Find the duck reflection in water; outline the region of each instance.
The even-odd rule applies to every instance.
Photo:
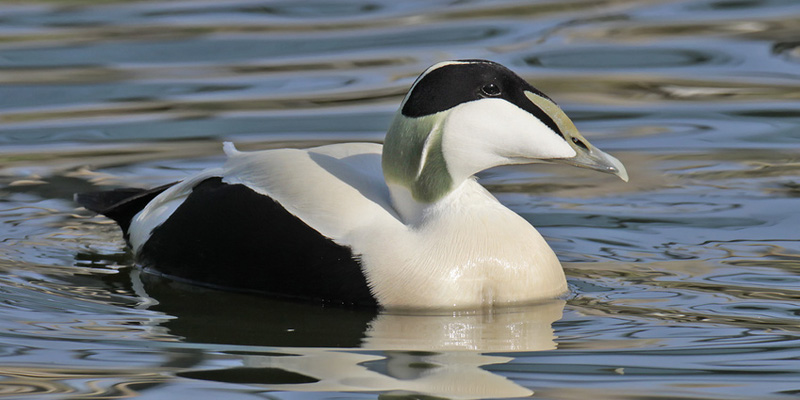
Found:
[[[140,279],[140,295],[150,299],[150,308],[177,317],[160,323],[170,334],[182,337],[185,342],[212,344],[213,350],[198,355],[193,364],[177,374],[181,377],[253,385],[275,391],[342,392],[379,392],[411,398],[418,395],[455,399],[506,398],[531,396],[533,391],[483,367],[509,362],[513,358],[485,353],[550,350],[556,347],[552,324],[561,318],[565,301],[554,300],[522,307],[494,310],[490,313],[470,312],[450,312],[445,315],[414,313],[403,314],[302,304],[195,287],[147,274],[140,275],[134,269],[134,280]]]

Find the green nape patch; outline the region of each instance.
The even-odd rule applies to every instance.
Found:
[[[444,112],[422,117],[414,118],[405,117],[399,113],[395,116],[387,134],[383,149],[382,166],[387,182],[401,185],[409,188],[414,199],[419,202],[432,203],[446,195],[451,190],[453,181],[447,167],[442,148],[442,137],[441,122],[444,116]]]

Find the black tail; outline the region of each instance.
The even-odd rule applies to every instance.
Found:
[[[151,200],[170,187],[178,182],[174,182],[165,185],[150,189],[127,188],[113,189],[115,190],[81,193],[74,194],[74,200],[81,205],[90,210],[106,216],[117,222],[122,229],[126,237],[129,229],[132,218],[146,206]]]

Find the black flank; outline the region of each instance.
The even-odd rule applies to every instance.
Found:
[[[188,197],[163,224],[155,228],[140,252],[138,261],[142,266],[176,278],[213,287],[240,291],[261,293],[281,297],[309,299],[356,305],[377,306],[360,266],[349,247],[339,245],[307,225],[269,197],[260,194],[241,184],[228,184],[217,177],[204,180],[196,186]]]

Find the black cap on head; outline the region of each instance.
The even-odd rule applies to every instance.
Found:
[[[548,97],[507,68],[497,63],[485,60],[461,60],[447,63],[425,73],[418,78],[406,100],[401,111],[404,116],[415,118],[433,114],[450,109],[460,104],[485,98],[498,98],[503,99],[529,112],[538,118],[555,132],[563,137],[557,125],[550,116],[528,99],[525,93],[527,91],[549,99]]]

